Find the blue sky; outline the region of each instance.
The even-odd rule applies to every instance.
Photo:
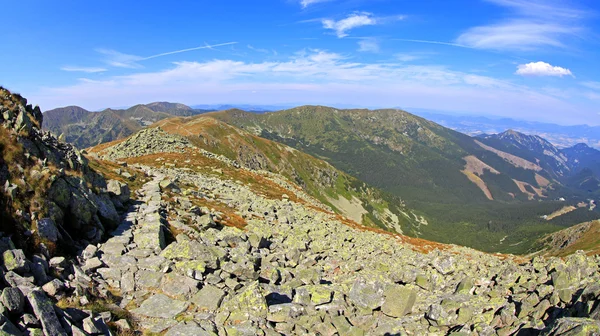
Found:
[[[4,2],[2,45],[0,51],[0,84],[27,97],[44,110],[67,105],[78,105],[91,110],[159,101],[173,101],[191,105],[217,103],[287,105],[316,104],[344,107],[386,107],[419,108],[470,114],[503,116],[564,124],[600,124],[600,5],[594,0],[428,0],[336,0],[180,1],[176,4],[160,1],[60,1],[31,0]]]

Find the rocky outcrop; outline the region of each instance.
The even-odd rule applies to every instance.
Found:
[[[158,127],[155,128],[148,128],[140,131],[123,141],[109,148],[104,156],[106,159],[115,160],[120,158],[133,157],[137,157],[145,155],[160,153],[171,153],[169,152],[182,153],[185,148],[193,147],[187,138],[167,133]]]
[[[36,235],[44,242],[56,243],[62,241],[68,250],[76,251],[78,241],[84,240],[98,243],[105,232],[117,226],[120,220],[112,198],[118,199],[118,205],[128,201],[128,197],[124,190],[117,194],[108,192],[105,179],[90,168],[87,160],[80,151],[71,145],[58,140],[48,132],[42,131],[43,116],[39,108],[28,105],[25,99],[0,88],[0,124],[3,128],[4,143],[1,162],[2,180],[5,195],[15,207],[14,214],[5,214],[13,225],[1,229],[27,236]]]

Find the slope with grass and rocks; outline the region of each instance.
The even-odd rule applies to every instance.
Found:
[[[329,162],[333,166],[380,190],[401,198],[407,207],[422,216],[428,224],[404,228],[403,233],[431,240],[464,245],[491,252],[525,253],[536,240],[545,234],[600,217],[599,212],[581,212],[553,221],[546,221],[540,216],[563,208],[564,204],[555,200],[563,197],[576,204],[587,197],[587,192],[577,188],[571,188],[554,178],[557,174],[549,170],[560,163],[539,166],[534,157],[551,157],[543,154],[544,150],[562,160],[562,154],[549,144],[537,138],[520,135],[524,144],[519,150],[498,149],[478,139],[462,134],[398,109],[367,110],[363,109],[338,109],[322,106],[302,106],[291,109],[258,115],[238,110],[221,111],[207,115],[262,137],[279,142]],[[585,186],[592,185],[594,181],[581,177]],[[532,156],[531,150],[539,150],[541,154]],[[504,137],[504,142],[518,137]]]
[[[187,138],[171,134],[154,143],[140,133],[122,142],[104,145],[78,160],[67,153],[80,153],[50,136],[42,142],[38,110],[27,106],[24,100],[3,90],[2,121],[9,137],[3,137],[1,168],[10,188],[1,191],[2,215],[13,220],[0,237],[1,268],[0,331],[12,335],[370,335],[592,335],[600,332],[600,258],[576,252],[565,258],[542,257],[530,258],[484,253],[468,248],[431,242],[363,226],[337,213],[283,175],[246,166],[222,154],[199,148]],[[13,200],[24,199],[32,167],[36,167],[42,154],[48,166],[53,158],[65,164],[49,172],[77,177],[80,188],[91,186],[83,199],[95,206],[91,222],[97,217],[102,227],[91,225],[101,234],[90,239],[81,220],[81,229],[68,224],[74,209],[62,208],[64,221],[53,221],[63,238],[57,238],[54,249],[48,248],[46,241],[34,245],[21,237],[39,237],[43,230],[34,226],[47,213],[24,203],[19,205]],[[118,216],[116,221],[106,222],[106,214],[95,198],[108,198]],[[5,155],[17,155],[13,148],[22,148],[22,161],[11,160]],[[39,201],[56,202],[41,187]],[[73,238],[72,249],[64,236],[67,232]],[[43,145],[49,151],[28,152]],[[9,208],[20,207],[22,216]],[[78,189],[67,192],[73,198]],[[141,132],[164,132],[158,129]]]

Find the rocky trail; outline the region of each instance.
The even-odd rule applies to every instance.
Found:
[[[525,264],[460,247],[424,254],[402,244],[394,237],[350,228],[329,214],[286,199],[270,200],[255,194],[241,184],[172,168],[162,169],[142,167],[153,179],[139,191],[139,202],[131,208],[120,226],[104,244],[86,249],[83,269],[95,271],[89,275],[103,288],[116,288],[122,298],[119,306],[130,311],[138,329],[169,335],[254,335],[258,334],[335,335],[369,335],[472,334],[476,335],[561,334],[576,327],[580,330],[600,330],[598,321],[582,317],[598,318],[597,298],[600,293],[598,259],[575,254],[565,260],[537,258]],[[185,194],[207,197],[209,193],[228,202],[249,220],[245,231],[219,224],[219,215],[206,208],[195,208]],[[165,236],[173,227],[179,232],[169,244]],[[177,184],[198,186],[197,190],[181,190]],[[174,194],[178,195],[173,203],[164,202]]]
[[[275,174],[250,170],[210,152],[199,150],[177,137],[161,141],[158,130],[140,132],[107,150],[113,162],[105,161],[108,181],[88,165],[88,159],[73,147],[40,130],[43,115],[20,97],[0,88],[0,147],[1,223],[0,246],[0,335],[336,335],[600,335],[600,257],[576,253],[564,258],[522,258],[488,254],[458,246],[431,244],[428,251],[401,237],[368,230],[329,211],[327,207]],[[226,162],[227,170],[209,168],[203,172],[181,164],[197,155]],[[148,158],[146,164],[122,162],[131,157]],[[173,162],[163,158],[179,154]]]

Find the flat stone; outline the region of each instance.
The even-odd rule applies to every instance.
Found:
[[[163,294],[155,294],[146,300],[145,300],[139,308],[131,310],[132,313],[148,317],[152,317],[168,319],[172,319],[176,316],[184,311],[188,308],[189,304],[188,302],[172,299]]]
[[[140,317],[137,322],[141,329],[148,332],[156,334],[160,334],[169,328],[175,326],[178,322],[173,319],[157,318],[150,318]]]
[[[167,260],[163,257],[159,256],[149,256],[151,257],[144,258],[140,258],[139,257],[137,266],[141,269],[149,270],[153,271],[157,271],[161,270],[162,266],[165,262]]]
[[[135,275],[135,280],[136,288],[141,289],[155,289],[159,288],[161,284],[161,280],[163,276],[163,273],[159,272],[144,270],[139,270]]]
[[[215,286],[211,285],[205,285],[201,290],[192,297],[191,302],[197,307],[202,310],[207,310],[212,312],[218,309],[222,301],[225,296],[225,292]]]
[[[199,281],[186,276],[179,275],[174,273],[168,273],[163,276],[161,282],[160,289],[166,294],[172,297],[183,299],[189,299],[190,297],[198,292]]]
[[[412,289],[405,286],[395,285],[391,285],[385,290],[384,295],[384,302],[381,308],[382,312],[387,315],[393,317],[401,317],[411,312],[413,306],[416,300],[416,292]]]
[[[187,322],[183,321],[169,329],[165,334],[165,336],[187,336],[191,335],[206,336],[212,336],[216,334],[207,331],[200,327],[196,322],[192,321]]]
[[[92,258],[87,260],[83,268],[84,270],[88,270],[93,271],[103,266],[104,264],[98,257],[94,257]]]

